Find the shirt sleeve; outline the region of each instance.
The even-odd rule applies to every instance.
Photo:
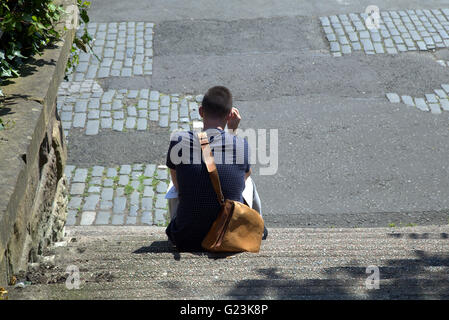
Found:
[[[170,143],[169,148],[167,153],[166,162],[166,166],[171,169],[176,169],[176,165],[172,162],[170,155],[173,147],[179,142],[175,140],[171,140]]]

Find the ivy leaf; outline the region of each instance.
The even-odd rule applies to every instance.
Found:
[[[23,16],[23,20],[26,22],[30,23],[34,20],[32,20],[32,16],[30,14],[26,14]]]
[[[13,50],[13,55],[21,58],[27,58],[21,54],[20,50],[15,50],[14,52]]]
[[[6,69],[2,69],[2,71],[0,75],[0,77],[10,77],[12,76],[11,72],[12,71],[8,69],[4,70]]]
[[[74,41],[78,48],[79,48],[85,52],[87,53],[87,49],[85,44],[78,38],[74,38],[76,39]]]
[[[0,50],[0,59],[5,59],[5,56],[4,51]]]
[[[2,21],[2,25],[7,26],[9,31],[11,28],[9,26],[13,20],[13,17],[12,16],[8,16],[7,18]],[[6,31],[5,29],[2,31]]]
[[[88,33],[84,33],[81,37],[81,39],[84,43],[88,43],[91,39],[92,41],[92,39]]]
[[[33,25],[30,25],[27,32],[28,36],[30,36],[36,31],[36,27],[32,24]]]
[[[88,23],[89,21],[89,17],[86,10],[82,10],[80,13],[82,19],[84,23]]]

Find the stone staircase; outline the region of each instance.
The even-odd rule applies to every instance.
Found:
[[[66,227],[66,242],[59,243],[47,252],[43,263],[30,265],[30,271],[20,279],[32,282],[24,288],[9,288],[9,299],[445,299],[449,298],[449,225],[395,228],[337,229],[289,228],[269,229],[269,239],[265,240],[259,254],[242,253],[233,255],[200,253],[179,253],[167,242],[163,227],[129,226],[92,226]],[[80,288],[69,290],[66,285],[68,265],[79,269]],[[367,289],[366,281],[373,273],[367,271],[368,266],[379,267],[379,289]]]

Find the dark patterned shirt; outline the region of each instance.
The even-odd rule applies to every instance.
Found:
[[[200,146],[197,135],[190,132],[178,132],[172,136],[167,156],[166,166],[175,170],[179,189],[178,193],[179,201],[176,216],[170,223],[166,230],[169,239],[181,250],[186,251],[201,250],[201,243],[217,217],[220,207],[206,167],[202,159]],[[219,175],[224,198],[243,202],[242,193],[245,186],[245,174],[250,170],[249,157],[249,148],[246,140],[219,129],[208,129],[207,132]]]

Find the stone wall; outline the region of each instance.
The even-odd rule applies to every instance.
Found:
[[[66,158],[66,147],[60,120],[56,110],[56,98],[58,87],[63,78],[74,35],[74,30],[66,30],[63,39],[50,48],[46,49],[43,55],[34,57],[20,78],[14,79],[2,89],[6,97],[1,115],[4,121],[11,120],[12,125],[6,130],[0,131],[0,286],[5,286],[14,274],[26,269],[28,262],[35,262],[37,258],[51,242],[60,240],[63,234],[66,215],[67,196],[65,179],[63,174]],[[74,4],[74,0],[64,0],[64,5]]]

